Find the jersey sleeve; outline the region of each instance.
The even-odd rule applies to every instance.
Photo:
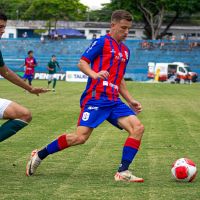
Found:
[[[34,64],[37,65],[37,62],[35,58],[33,58],[34,60]]]
[[[1,51],[0,52],[0,67],[3,67],[5,65]]]
[[[104,41],[102,38],[97,38],[99,39],[94,40],[88,49],[86,49],[86,50],[83,54],[81,58],[82,59],[86,61],[88,63],[90,63],[94,61],[97,56],[101,54],[103,49]]]

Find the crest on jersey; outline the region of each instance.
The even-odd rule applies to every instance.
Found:
[[[85,121],[87,121],[89,119],[90,113],[88,112],[84,112],[82,116],[82,120]]]
[[[127,60],[128,60],[129,56],[127,51],[125,51],[125,55]]]

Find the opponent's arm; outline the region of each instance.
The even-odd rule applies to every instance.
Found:
[[[91,69],[90,65],[84,60],[82,59],[81,58],[78,64],[78,66],[80,70],[81,71],[85,74],[94,79],[98,79],[99,78],[103,79],[107,79],[109,75],[109,73],[110,72],[103,70],[97,73]]]
[[[140,113],[142,111],[142,107],[140,103],[134,99],[130,93],[129,92],[127,88],[126,83],[124,79],[122,79],[120,86],[119,92],[122,97],[126,100],[128,104],[136,113]]]
[[[41,88],[34,88],[31,86],[27,84],[11,70],[6,66],[5,65],[2,67],[0,67],[0,75],[2,76],[9,81],[18,86],[30,92],[30,93],[37,94],[47,92],[48,90]]]

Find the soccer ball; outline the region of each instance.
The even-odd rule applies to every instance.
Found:
[[[197,169],[195,164],[192,160],[185,158],[181,158],[177,160],[172,164],[172,167],[171,172],[174,179],[178,181],[185,182],[192,182],[195,178],[197,173]]]

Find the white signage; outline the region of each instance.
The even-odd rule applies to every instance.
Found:
[[[48,79],[49,74],[47,73],[35,73],[34,79]],[[57,80],[65,80],[65,74],[57,73],[56,72],[55,76]]]
[[[87,82],[88,76],[83,73],[84,72],[76,71],[67,71],[66,74],[66,81],[71,82]]]

